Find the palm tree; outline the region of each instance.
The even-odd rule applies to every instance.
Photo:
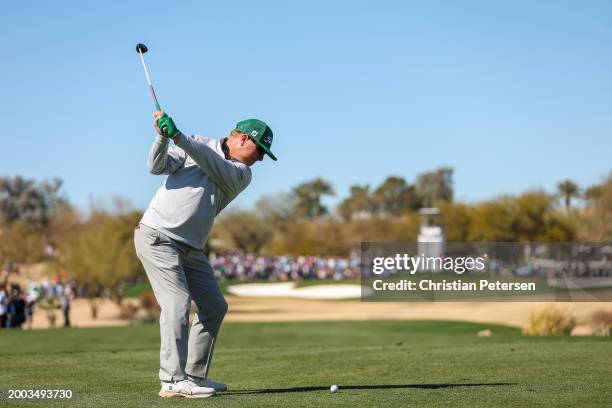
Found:
[[[580,191],[578,185],[570,179],[566,179],[558,184],[557,187],[560,195],[564,200],[566,212],[569,212],[571,206],[571,202],[572,198],[578,198]]]

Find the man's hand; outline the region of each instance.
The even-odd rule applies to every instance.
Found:
[[[171,117],[170,117],[165,113],[161,111],[156,111],[154,114],[155,121],[154,126],[158,134],[162,136],[167,137],[173,138],[178,132],[178,130]]]

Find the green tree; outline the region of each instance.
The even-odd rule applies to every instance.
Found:
[[[375,210],[375,202],[371,195],[369,185],[352,185],[350,188],[350,196],[341,202],[338,207],[339,214],[347,221],[350,221],[355,215],[362,215],[367,218],[373,214]]]
[[[588,206],[592,204],[598,199],[599,199],[602,193],[602,189],[603,189],[602,185],[595,185],[588,187],[584,192],[584,197]]]
[[[508,242],[545,241],[564,242],[573,240],[576,234],[574,225],[567,217],[558,213],[554,208],[554,197],[542,192],[529,192],[517,197],[507,196],[475,205],[470,212],[470,227],[468,236],[470,240],[494,242]]]
[[[56,204],[53,211],[49,216],[48,225],[45,231],[45,238],[48,244],[55,248],[59,246],[61,241],[73,231],[82,221],[82,217],[70,203],[64,201]]]
[[[552,241],[561,242],[573,240],[575,235],[574,231],[567,217],[561,217],[554,208],[554,197],[543,192],[536,191],[523,194],[513,200],[514,216],[514,227],[515,239],[518,241]],[[555,230],[554,234],[551,230]]]
[[[20,264],[37,262],[44,258],[45,240],[40,228],[31,225],[22,221],[15,221],[9,224],[0,225],[0,262],[8,261]]]
[[[453,168],[447,167],[442,167],[438,169],[430,172],[423,173],[417,176],[416,190],[422,200],[420,204],[424,207],[431,207],[435,205],[437,201],[442,201],[453,202]]]
[[[449,242],[465,242],[469,240],[470,232],[470,225],[472,214],[472,207],[465,204],[447,202],[443,201],[436,204],[441,213],[440,223],[444,226],[444,231],[445,239]]]
[[[471,241],[496,242],[510,242],[515,240],[515,236],[513,232],[513,214],[507,200],[500,199],[500,200],[484,202],[473,207],[470,223],[468,239]]]
[[[16,221],[20,221],[35,227],[43,228],[47,226],[49,221],[50,215],[58,204],[67,202],[58,195],[62,184],[61,180],[57,179],[37,183],[33,180],[24,178],[20,176],[11,178],[7,177],[0,178],[0,212],[4,221],[9,224]]]
[[[291,194],[277,194],[273,196],[270,195],[261,197],[255,204],[255,210],[257,214],[264,222],[275,230],[285,230],[287,224],[291,223],[296,217],[296,209],[297,205],[295,196]]]
[[[583,213],[579,216],[580,230],[580,239],[589,242],[608,242],[612,241],[612,171],[605,180],[601,184],[593,186],[589,189],[591,193]]]
[[[133,211],[123,214],[114,215],[104,211],[95,210],[87,221],[79,225],[61,242],[59,250],[60,254],[59,264],[78,285],[83,288],[90,298],[97,298],[100,294],[100,289],[107,288],[113,300],[120,305],[123,299],[123,291],[128,281],[144,275],[144,271],[136,255],[133,242],[133,232],[142,215],[139,211]]]
[[[0,262],[8,261],[19,263],[37,262],[45,259],[47,253],[45,249],[48,244],[54,244],[54,238],[58,235],[54,232],[61,227],[59,213],[67,214],[74,211],[71,205],[59,195],[62,182],[58,179],[40,182],[17,176],[15,177],[0,177]]]
[[[273,234],[273,229],[271,225],[267,223],[257,214],[253,211],[238,210],[234,210],[228,212],[221,217],[217,223],[215,230],[223,242],[230,247],[248,253],[259,253],[262,249],[270,240]]]
[[[372,241],[407,241],[414,242],[417,236],[419,227],[419,219],[417,214],[412,212],[393,219],[378,217],[374,217],[367,219],[355,219],[345,224],[344,229],[345,229],[344,238],[346,246],[345,256],[349,254],[351,250],[359,248],[361,242]]]
[[[373,196],[374,203],[377,213],[397,216],[411,210],[417,209],[420,205],[414,186],[410,185],[404,178],[396,176],[390,176],[374,191]]]
[[[327,214],[328,212],[327,208],[321,203],[321,197],[325,195],[333,196],[335,193],[330,183],[320,178],[313,179],[314,180],[300,184],[293,189],[293,194],[295,198],[296,206],[296,213],[300,216],[306,219],[312,219],[320,217]]]

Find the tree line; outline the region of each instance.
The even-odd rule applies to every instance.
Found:
[[[349,196],[340,201],[333,212],[322,203],[325,196],[335,196],[333,184],[321,178],[301,183],[285,194],[275,197],[264,197],[257,202],[252,210],[231,210],[221,215],[214,229],[211,242],[212,246],[249,252],[277,254],[299,254],[346,255],[364,241],[415,241],[417,236],[420,220],[417,209],[434,206],[441,209],[441,220],[447,241],[458,242],[474,241],[509,242],[539,241],[546,242],[612,242],[612,173],[600,183],[582,189],[574,182],[568,179],[558,183],[556,192],[529,191],[519,195],[505,195],[473,204],[454,202],[453,168],[444,167],[417,175],[413,183],[400,176],[389,176],[378,186],[354,185],[349,188]],[[580,199],[581,206],[571,205]]]
[[[86,217],[59,193],[63,182],[56,180],[39,182],[17,176],[12,178],[0,176],[0,260],[3,270],[17,273],[20,265],[41,262],[45,263],[49,275],[57,275],[63,270],[71,280],[75,281],[94,304],[101,295],[108,295],[120,304],[123,297],[123,291],[128,281],[144,276],[144,271],[136,256],[133,241],[133,230],[142,216],[142,212],[130,209],[123,200],[118,199],[109,207],[92,207]],[[96,314],[96,306],[92,303],[92,314]]]
[[[507,195],[473,204],[454,202],[453,169],[445,167],[420,174],[411,182],[400,176],[389,176],[378,186],[352,185],[347,196],[334,208],[327,208],[324,197],[336,195],[332,184],[321,177],[301,183],[284,194],[262,197],[252,209],[236,209],[224,211],[215,224],[206,251],[234,250],[275,255],[289,254],[298,255],[346,256],[363,241],[415,241],[419,227],[418,208],[435,206],[441,209],[441,221],[448,242],[480,241],[510,242],[531,241],[562,242],[612,242],[612,172],[600,183],[582,189],[572,180],[561,180],[555,193],[532,191],[517,195]],[[118,199],[111,205],[93,207],[85,217],[61,193],[62,181],[57,179],[39,182],[18,176],[0,178],[0,261],[5,269],[11,270],[14,265],[45,261],[51,271],[63,270],[93,298],[104,292],[120,303],[126,283],[145,275],[133,247],[133,231],[143,213]]]

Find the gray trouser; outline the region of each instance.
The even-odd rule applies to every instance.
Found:
[[[136,252],[142,263],[152,287],[155,296],[161,308],[160,322],[160,333],[161,341],[159,378],[163,381],[176,381],[185,379],[187,375],[206,378],[210,367],[216,338],[224,317],[227,311],[227,304],[214,277],[214,272],[206,256],[202,252],[175,240],[156,230],[140,224],[134,235]],[[198,309],[188,337],[187,329],[192,298]]]

